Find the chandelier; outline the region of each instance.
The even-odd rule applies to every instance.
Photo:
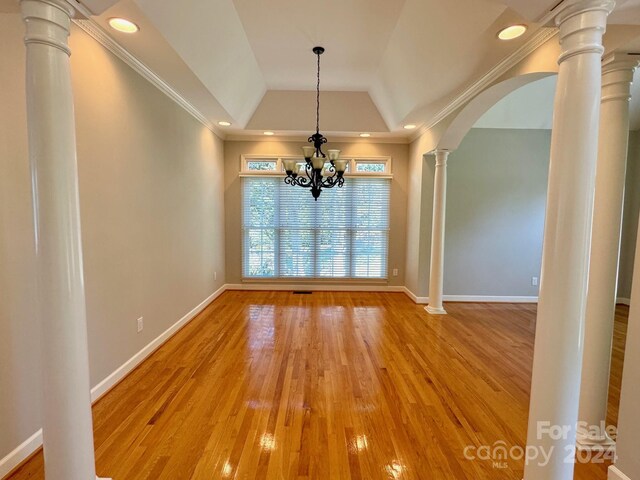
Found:
[[[318,46],[313,48],[313,52],[317,57],[316,122],[316,133],[310,136],[307,141],[314,146],[302,146],[305,164],[298,166],[297,160],[293,159],[282,160],[286,173],[285,183],[291,185],[310,189],[313,197],[317,200],[323,188],[343,187],[344,177],[347,161],[339,159],[340,150],[327,150],[329,164],[326,163],[327,156],[322,152],[322,145],[327,143],[327,139],[320,133],[319,123],[320,101],[320,56],[324,52],[324,48]]]

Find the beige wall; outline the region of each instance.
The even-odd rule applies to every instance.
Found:
[[[297,155],[301,153],[300,148],[305,142],[288,142],[275,140],[264,141],[225,141],[225,169],[226,241],[226,275],[227,283],[238,284],[242,282],[242,265],[241,212],[241,180],[239,176],[242,154],[273,155]],[[392,183],[390,205],[391,210],[389,248],[389,285],[402,286],[404,282],[406,214],[407,206],[406,201],[408,145],[402,144],[389,144],[365,142],[348,143],[330,142],[330,147],[340,149],[344,157],[388,156],[392,158]],[[397,277],[390,276],[395,267],[400,271]]]
[[[444,295],[529,296],[538,296],[538,287],[532,285],[532,277],[540,277],[550,146],[550,130],[530,129],[473,129],[468,132],[458,149],[450,154],[448,165],[444,275]]]
[[[223,142],[135,72],[75,27],[71,37],[71,62],[76,111],[81,210],[88,320],[91,382],[94,386],[224,284],[224,190],[220,174],[223,170]],[[1,164],[0,187],[0,350],[0,459],[39,429],[39,391],[38,326],[33,313],[33,236],[26,138],[23,27],[18,15],[0,14],[0,160]],[[144,331],[136,334],[136,318],[144,316]]]
[[[409,149],[407,195],[406,266],[406,286],[410,292],[419,297],[424,297],[428,296],[429,280],[432,218],[433,212],[433,194],[435,167],[435,157],[431,153],[438,145],[440,139],[457,112],[456,112],[415,139],[410,145]]]
[[[640,479],[640,457],[638,453],[638,446],[640,442],[640,411],[637,406],[640,396],[640,340],[640,281],[635,281],[630,292],[631,302],[628,319],[627,338],[622,379],[618,424],[618,434],[616,446],[617,459],[615,465],[628,479]],[[640,243],[636,241],[636,246],[634,263],[636,272],[640,272]],[[609,478],[622,478],[617,475]]]
[[[408,165],[407,214],[405,284],[408,290],[418,297],[425,297],[428,293],[428,281],[430,262],[431,229],[433,197],[433,175],[435,170],[434,159],[432,155],[424,155],[425,149],[419,139],[411,143]]]
[[[24,29],[17,15],[0,14],[0,217],[0,459],[33,434],[40,427],[39,400],[40,360],[40,339],[33,301],[34,293],[34,248],[29,169],[27,158],[26,110],[24,90],[24,47],[22,41]]]
[[[626,183],[623,216],[622,236],[620,257],[618,291],[618,297],[629,299],[631,294],[634,260],[636,244],[636,236],[638,228],[638,217],[640,210],[640,131],[631,131],[629,138],[629,151],[627,164]]]

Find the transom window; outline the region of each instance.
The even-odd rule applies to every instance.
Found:
[[[277,171],[278,160],[247,160],[247,169],[250,171]]]
[[[332,278],[387,279],[389,220],[390,177],[388,160],[362,161],[362,165],[376,165],[373,171],[367,170],[361,174],[348,175],[343,187],[324,190],[316,202],[307,189],[284,184],[281,172],[281,159],[276,160],[275,170],[255,163],[269,163],[265,160],[244,159],[242,224],[243,228],[243,278]],[[361,159],[350,162],[355,172],[359,171]]]

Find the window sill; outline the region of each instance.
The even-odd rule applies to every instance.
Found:
[[[319,278],[299,277],[295,278],[271,277],[249,278],[246,277],[241,279],[241,283],[246,284],[280,284],[284,285],[289,284],[295,285],[306,284],[345,285],[388,285],[389,281],[388,278],[382,279],[370,279],[364,278],[360,279],[356,278]]]

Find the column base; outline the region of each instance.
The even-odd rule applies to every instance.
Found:
[[[606,432],[603,438],[593,438],[584,433],[578,432],[577,435],[576,448],[580,451],[599,451],[614,452],[616,447],[616,443]]]
[[[442,315],[447,314],[446,310],[441,307],[439,308],[428,305],[427,306],[423,308],[430,314],[435,315]]]

